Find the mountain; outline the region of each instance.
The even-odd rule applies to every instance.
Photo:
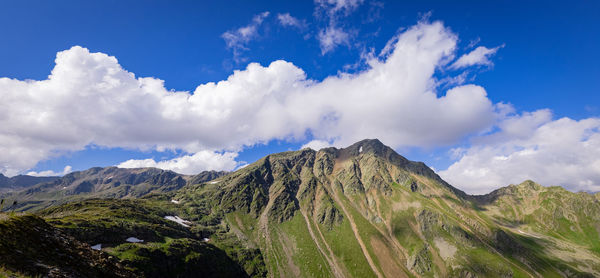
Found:
[[[563,241],[521,233],[514,222],[500,222],[494,216],[492,207],[472,201],[472,197],[446,183],[428,167],[422,163],[408,161],[377,140],[364,140],[343,149],[328,148],[317,151],[307,149],[270,155],[242,169],[210,183],[187,186],[178,191],[175,196],[188,211],[193,211],[189,219],[207,226],[216,223],[226,223],[228,231],[248,247],[256,247],[261,250],[270,276],[326,277],[548,277],[600,275],[600,255],[592,245],[573,243],[567,246],[560,245]],[[584,249],[584,253],[572,252],[573,248]],[[590,218],[590,223],[600,226],[600,222]],[[581,201],[594,203],[594,199],[588,198]],[[494,199],[488,196],[480,199]]]
[[[58,177],[40,177],[25,175],[19,175],[9,178],[0,173],[0,192],[14,191],[23,189],[40,183],[51,182],[60,178]]]
[[[557,260],[574,262],[581,261],[587,261],[585,268],[594,269],[594,274],[598,275],[600,248],[600,202],[598,194],[593,195],[585,192],[572,193],[559,186],[545,187],[532,181],[526,181],[520,184],[504,187],[482,196],[475,196],[476,203],[492,221],[519,236],[529,239],[532,244],[538,244],[542,253],[547,254]]]
[[[188,184],[199,184],[213,180],[214,180],[227,174],[229,173],[226,171],[204,171],[196,175],[190,177],[188,181]]]
[[[423,163],[409,161],[377,140],[363,140],[345,148],[306,149],[269,155],[237,171],[223,175],[178,176],[155,169],[124,170],[123,175],[115,175],[120,169],[95,169],[96,173],[67,183],[67,190],[74,190],[91,177],[98,179],[90,193],[76,194],[77,200],[67,198],[35,213],[45,223],[85,244],[105,243],[107,247],[102,249],[120,264],[145,276],[193,277],[198,264],[209,270],[204,276],[214,276],[225,268],[233,270],[219,276],[285,277],[600,277],[600,201],[596,195],[570,192],[558,187],[544,187],[531,181],[499,189],[486,195],[470,196],[448,184]],[[25,272],[20,264],[1,264],[8,271],[37,275],[45,272]],[[123,183],[130,176],[141,177],[117,186],[103,186],[110,175]],[[163,272],[156,265],[174,266],[171,272]],[[135,237],[145,242],[126,243],[126,237]],[[31,204],[20,209],[40,209]],[[203,263],[212,258],[210,269]],[[99,195],[104,199],[87,199]],[[155,174],[140,174],[148,170]],[[55,190],[60,185],[48,185]]]
[[[3,194],[2,198],[9,200],[9,204],[13,199],[18,202],[17,206],[7,208],[21,211],[41,209],[52,205],[64,203],[68,201],[79,200],[90,198],[136,198],[151,194],[173,191],[181,188],[191,181],[196,183],[205,182],[225,174],[225,172],[206,171],[194,176],[182,175],[171,171],[154,168],[140,168],[128,169],[113,167],[96,167],[83,171],[72,172],[62,177],[44,183],[40,183],[20,191]]]

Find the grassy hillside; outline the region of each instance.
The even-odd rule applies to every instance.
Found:
[[[119,200],[93,199],[80,202],[70,203],[41,211],[34,215],[20,214],[16,216],[9,216],[5,214],[0,222],[0,257],[5,270],[30,275],[48,275],[52,273],[62,273],[66,276],[103,277],[110,276],[135,277],[141,275],[148,277],[195,277],[199,276],[218,277],[243,277],[247,275],[243,268],[224,251],[203,238],[209,234],[192,223],[187,226],[165,219],[165,216],[179,216],[179,210],[169,201],[157,199],[137,200]],[[91,247],[101,243],[101,251],[95,251]],[[130,238],[135,238],[134,242],[127,242]],[[88,265],[94,266],[88,270]]]
[[[99,244],[111,267],[151,277],[233,276],[272,277],[600,277],[600,201],[596,195],[569,192],[559,187],[543,187],[530,181],[506,187],[482,196],[470,196],[446,183],[423,163],[409,161],[377,140],[365,140],[343,149],[328,148],[317,151],[307,149],[270,155],[244,168],[230,174],[207,173],[186,179],[186,184],[169,190],[170,179],[138,182],[158,189],[139,196],[133,195],[120,199],[87,199],[94,194],[81,195],[79,200],[38,210],[28,225],[57,231],[85,246],[87,259],[94,258],[90,246]],[[3,271],[18,273],[48,273],[43,270],[29,270],[27,264],[2,263]],[[71,271],[62,265],[49,261],[48,265],[63,271]],[[97,174],[98,181],[106,181],[109,177]],[[33,238],[25,237],[23,241],[30,245]],[[12,244],[10,237],[4,237],[5,244]],[[144,242],[126,242],[131,237]],[[19,216],[2,221],[13,223]]]

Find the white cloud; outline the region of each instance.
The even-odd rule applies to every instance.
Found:
[[[323,148],[331,147],[333,146],[330,142],[322,140],[313,140],[303,145],[300,149],[309,148],[317,151]]]
[[[349,45],[349,34],[343,30],[339,28],[333,27],[328,27],[325,29],[320,31],[317,37],[319,41],[320,46],[322,55],[332,51],[338,46],[344,44]]]
[[[339,22],[340,18],[348,16],[364,2],[363,0],[315,0],[315,15],[319,18],[327,21],[327,25],[318,32],[317,38],[319,42],[322,54],[323,55],[332,51],[340,45],[349,45],[351,34],[340,26]]]
[[[365,138],[378,138],[393,147],[408,146],[434,146],[454,144],[466,136],[489,128],[496,120],[498,106],[492,104],[483,88],[475,85],[465,85],[452,88],[444,94],[436,91],[438,83],[434,75],[440,64],[454,54],[457,37],[440,22],[428,23],[422,22],[401,33],[385,57],[372,57],[368,62],[368,68],[358,73],[331,76],[322,81],[308,80],[303,70],[286,61],[275,61],[266,67],[252,62],[245,70],[237,70],[225,80],[198,85],[194,92],[168,90],[161,79],[136,76],[121,67],[116,58],[102,53],[90,53],[87,49],[77,46],[57,54],[55,67],[47,79],[38,81],[0,78],[0,172],[13,175],[35,166],[39,161],[71,151],[79,151],[91,144],[110,148],[117,147],[130,149],[181,150],[190,154],[205,151],[239,151],[244,147],[276,140],[303,140],[308,133],[315,139],[331,142],[335,145],[346,145]]]
[[[243,51],[248,49],[247,45],[250,41],[258,36],[258,28],[263,22],[265,18],[269,16],[270,12],[266,11],[254,16],[251,22],[247,25],[239,28],[235,30],[231,30],[224,33],[221,36],[225,41],[228,48],[232,49],[236,62],[240,62],[244,60],[241,55]]]
[[[497,47],[489,49],[483,46],[479,46],[474,50],[468,53],[463,55],[450,66],[450,68],[457,69],[463,68],[475,65],[483,65],[490,66],[494,64],[488,59],[495,54],[498,50],[504,46],[502,45]]]
[[[230,171],[241,165],[234,160],[237,156],[237,153],[232,152],[218,153],[207,151],[201,151],[190,155],[186,155],[169,160],[157,161],[153,159],[133,160],[135,159],[128,160],[117,165],[117,167],[124,168],[132,168],[153,167],[167,170],[171,170],[178,173],[190,175],[196,174],[206,170],[223,170]]]
[[[28,171],[26,175],[43,177],[48,176],[63,176],[71,172],[72,172],[72,168],[70,165],[66,165],[68,166],[65,166],[62,172],[55,172],[51,170],[47,170],[38,172],[34,171]]]
[[[278,14],[277,17],[281,25],[286,26],[294,27],[300,29],[304,29],[307,25],[305,21],[302,21],[292,16],[288,13],[283,13],[285,14]]]
[[[338,13],[348,14],[360,6],[365,0],[315,0],[316,8],[324,10],[330,17],[334,16]]]
[[[491,135],[484,136],[475,141],[473,146],[462,150],[460,159],[446,170],[439,173],[445,180],[469,193],[482,194],[497,188],[511,184],[517,184],[529,179],[533,180],[544,185],[561,185],[572,191],[586,190],[591,191],[600,191],[600,118],[583,119],[578,121],[566,117],[553,121],[549,110],[540,110],[535,112],[509,117],[500,123],[500,131]]]

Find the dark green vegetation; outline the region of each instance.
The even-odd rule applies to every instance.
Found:
[[[122,266],[118,261],[106,254],[92,249],[45,222],[42,218],[32,215],[19,215],[3,219],[0,223],[0,258],[3,265],[8,271],[29,275],[46,274],[52,276],[67,276],[80,277],[89,276],[98,277],[103,276],[126,277],[134,277],[133,273]]]
[[[16,216],[9,216],[0,223],[0,258],[6,269],[29,275],[56,273],[61,276],[105,277],[109,276],[124,277],[142,276],[153,277],[195,277],[200,276],[243,277],[247,275],[241,266],[227,255],[223,250],[203,241],[203,231],[194,226],[186,227],[175,222],[166,220],[165,216],[178,215],[178,209],[173,207],[172,203],[158,199],[120,200],[111,199],[107,200],[92,199],[80,202],[74,202],[40,211],[34,215],[21,214]],[[89,247],[101,243],[102,253]],[[126,242],[131,237],[144,240],[143,242]]]
[[[109,273],[115,276],[137,275],[159,277],[233,276],[310,277],[600,277],[600,201],[596,195],[569,192],[559,187],[543,187],[530,181],[506,187],[482,196],[469,196],[445,182],[424,164],[407,160],[376,140],[365,140],[343,149],[328,148],[317,151],[307,149],[270,155],[238,171],[225,175],[213,172],[191,177],[154,169],[92,168],[88,173],[33,187],[40,191],[25,190],[9,195],[19,201],[18,210],[29,211],[35,215],[18,214],[0,221],[4,233],[21,233],[18,244],[12,238],[1,235],[0,244],[17,244],[6,250],[23,250],[24,257],[12,251],[0,252],[1,272],[34,275],[61,271],[68,276],[106,276],[92,267],[81,269],[79,264],[68,265],[72,260],[114,270]],[[57,246],[54,253],[37,253],[26,248],[41,245]],[[55,237],[43,237],[44,233],[53,233],[77,246],[68,248]],[[184,226],[164,217],[177,216],[185,219]],[[70,256],[68,260],[51,260],[63,252]],[[100,243],[103,251],[93,251],[89,246]],[[135,243],[125,242],[130,236],[145,241]],[[89,191],[78,191],[79,187],[87,182]],[[85,252],[68,253],[78,246]],[[39,269],[36,261],[47,267]]]

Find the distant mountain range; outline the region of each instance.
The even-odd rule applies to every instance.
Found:
[[[20,175],[9,178],[0,173],[0,193],[3,192],[14,191],[21,190],[39,183],[51,182],[60,178],[58,177],[40,177],[25,175]]]
[[[227,174],[223,171],[205,171],[193,176],[179,174],[171,171],[154,168],[139,168],[129,169],[113,167],[96,167],[83,171],[72,172],[62,177],[43,177],[17,176],[12,178],[16,188],[21,188],[21,190],[15,190],[0,195],[4,199],[18,201],[18,206],[9,208],[21,211],[41,209],[53,205],[70,201],[92,198],[138,198],[149,194],[173,191],[181,188],[189,183],[202,183]],[[30,183],[18,183],[25,180]]]
[[[485,195],[471,196],[445,182],[425,164],[408,160],[377,140],[363,140],[345,148],[306,149],[269,155],[235,172],[204,172],[192,177],[157,169],[92,168],[3,195],[9,205],[15,199],[18,205],[6,207],[7,211],[26,211],[34,214],[6,213],[0,217],[0,272],[9,275],[50,275],[74,277],[134,277],[409,277],[600,277],[600,195],[570,192],[560,187],[544,187],[531,181],[505,187]],[[38,252],[30,248],[42,244],[52,246],[52,252]]]

